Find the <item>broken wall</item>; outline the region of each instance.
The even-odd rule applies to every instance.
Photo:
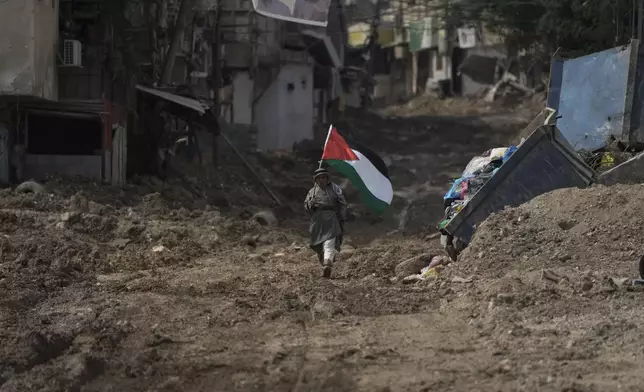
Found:
[[[58,99],[57,86],[57,64],[58,42],[58,30],[59,12],[58,5],[59,1],[55,0],[37,0],[34,4],[34,38],[33,42],[34,58],[34,78],[35,82],[34,89],[34,95],[44,98],[54,100]]]
[[[484,90],[488,88],[497,81],[496,68],[496,63],[500,60],[504,60],[507,56],[503,46],[499,46],[485,47],[484,46],[465,49],[466,56],[462,64],[467,66],[468,59],[472,62],[471,67],[476,69],[476,75],[472,75],[465,69],[462,70],[462,94],[466,96],[472,96],[480,94]]]
[[[19,94],[30,95],[34,92],[35,82],[34,55],[33,41],[34,35],[34,20],[33,16],[34,0],[0,2],[0,26],[2,26],[2,34],[0,34],[0,95],[5,94],[10,95]]]
[[[2,29],[0,36],[0,94],[11,95],[27,95],[50,99],[57,99],[56,86],[56,61],[58,30],[58,0],[12,0],[0,2],[0,25]]]
[[[258,148],[264,150],[291,149],[295,143],[308,139],[313,139],[313,70],[311,65],[305,64],[286,64],[281,69],[278,77],[269,87],[257,102],[254,109],[254,119],[258,134]]]

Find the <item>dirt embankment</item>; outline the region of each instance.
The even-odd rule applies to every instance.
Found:
[[[388,161],[398,198],[385,216],[376,219],[357,206],[333,280],[324,280],[306,241],[306,217],[299,207],[316,161],[306,154],[249,157],[287,203],[285,207],[273,209],[276,219],[253,220],[254,213],[276,206],[240,163],[206,177],[192,176],[164,183],[144,178],[118,191],[91,184],[48,183],[42,195],[17,195],[9,190],[0,194],[0,392],[4,391],[449,391],[582,391],[641,390],[643,320],[638,311],[643,293],[623,280],[637,275],[634,263],[640,258],[642,223],[638,208],[644,201],[643,186],[560,190],[494,215],[479,227],[470,247],[436,278],[405,286],[396,279],[398,263],[422,255],[427,259],[441,251],[435,240],[425,241],[427,230],[442,214],[441,199],[450,178],[476,153],[506,143],[521,126],[493,129],[482,119],[386,118],[372,116],[348,120],[341,126],[359,140],[369,140]],[[358,204],[357,195],[347,188],[351,201]]]
[[[479,227],[471,244],[437,281],[423,283],[430,287],[448,285],[452,287],[464,277],[468,283],[457,283],[458,291],[443,298],[441,309],[469,313],[471,325],[483,336],[496,337],[492,345],[497,350],[501,372],[520,381],[519,385],[526,390],[566,390],[597,391],[618,389],[639,390],[641,379],[635,371],[643,356],[640,343],[644,333],[641,326],[644,319],[637,310],[644,294],[641,288],[630,284],[638,275],[637,264],[644,250],[640,237],[644,225],[638,206],[644,202],[644,185],[607,187],[599,186],[588,189],[563,189],[539,197],[517,208],[510,208],[492,216]]]

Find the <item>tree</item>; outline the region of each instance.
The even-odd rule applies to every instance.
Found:
[[[522,48],[527,48],[535,44],[540,45],[551,53],[560,48],[565,55],[574,56],[590,53],[626,43],[636,34],[633,27],[636,14],[632,0],[465,0],[458,3],[457,7],[464,20],[481,21],[487,28],[508,38]]]

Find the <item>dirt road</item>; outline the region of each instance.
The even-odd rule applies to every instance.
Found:
[[[297,157],[258,157],[273,185],[293,206],[277,210],[278,226],[261,225],[249,217],[270,201],[246,179],[246,185],[205,200],[194,200],[200,191],[184,193],[171,185],[142,180],[120,191],[87,184],[80,187],[50,183],[43,195],[18,195],[6,190],[0,199],[0,392],[15,391],[581,391],[642,390],[640,372],[642,331],[637,305],[643,293],[616,286],[609,277],[631,273],[626,261],[638,257],[637,231],[642,227],[636,220],[620,223],[616,216],[637,204],[637,191],[625,188],[621,210],[605,212],[607,228],[590,213],[569,226],[576,198],[601,205],[601,196],[558,193],[556,201],[569,200],[559,211],[549,212],[550,199],[540,198],[535,205],[505,212],[488,222],[464,257],[437,279],[409,286],[393,281],[395,265],[413,256],[440,253],[437,243],[423,239],[442,214],[442,196],[448,183],[477,152],[509,142],[529,116],[411,117],[400,118],[354,117],[339,126],[375,147],[387,159],[398,198],[386,216],[377,220],[356,205],[356,220],[349,223],[346,245],[332,280],[324,280],[306,242],[306,218],[299,209],[313,167]],[[619,233],[613,250],[582,253],[610,233]],[[85,209],[77,207],[86,196],[90,205]],[[358,202],[348,187],[349,198]]]

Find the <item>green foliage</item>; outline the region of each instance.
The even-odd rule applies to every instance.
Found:
[[[472,21],[482,21],[487,28],[494,32],[501,33],[520,46],[525,48],[537,43],[552,52],[558,48],[567,55],[574,56],[594,52],[627,43],[635,33],[632,27],[634,13],[632,0],[462,0],[457,7],[463,18]]]

